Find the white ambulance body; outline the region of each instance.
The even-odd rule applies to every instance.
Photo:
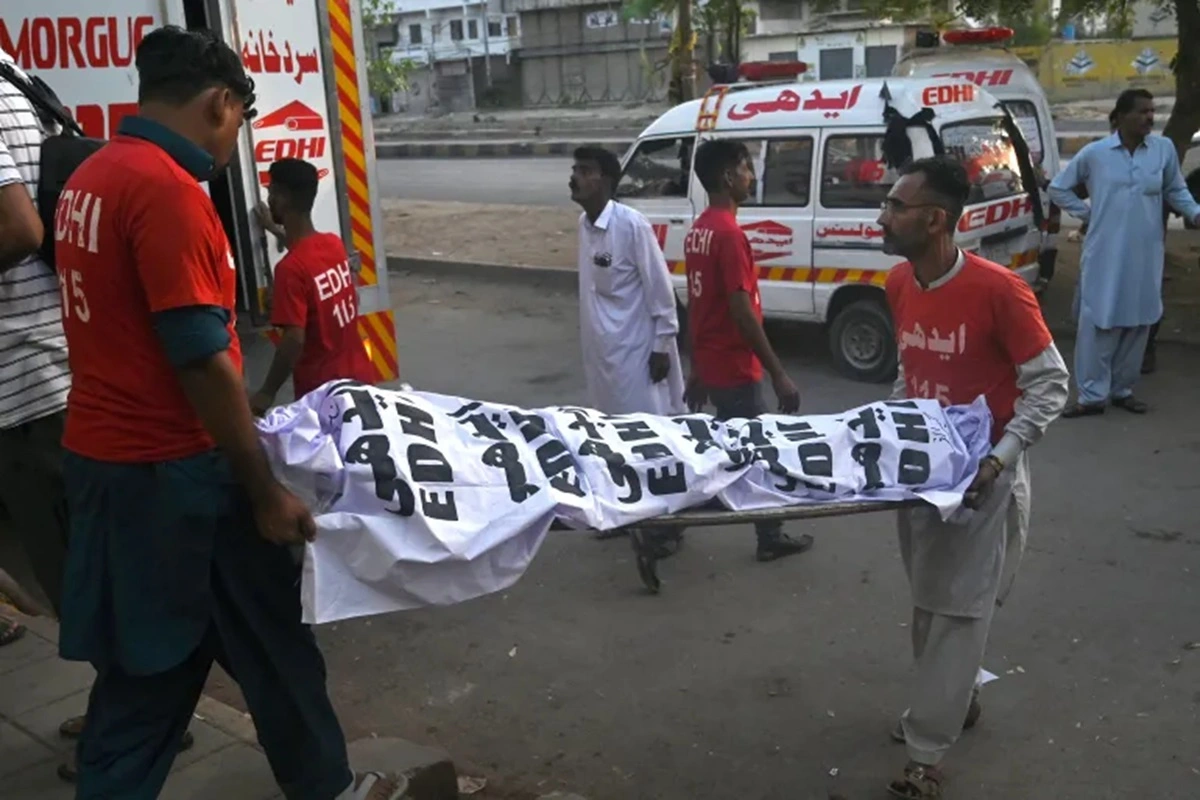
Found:
[[[828,323],[831,352],[838,369],[859,380],[884,381],[895,371],[896,349],[883,287],[889,270],[903,259],[882,253],[882,231],[876,223],[883,200],[898,176],[884,164],[885,108],[909,121],[926,107],[934,112],[928,124],[945,152],[965,162],[972,180],[972,195],[958,228],[960,246],[1019,272],[1028,282],[1035,280],[1040,236],[1033,207],[1039,196],[1027,159],[1022,166],[1010,130],[1017,130],[995,99],[973,83],[950,78],[929,80],[892,78],[821,82],[790,82],[717,86],[706,97],[671,109],[646,129],[625,156],[618,198],[648,215],[663,248],[681,303],[687,302],[683,240],[693,221],[707,207],[707,195],[691,168],[695,145],[713,137],[743,140],[754,157],[757,182],[754,196],[739,209],[738,220],[753,245],[765,318]],[[923,124],[902,123],[915,158],[935,154],[935,142]]]
[[[1014,35],[1010,28],[992,27],[980,29],[947,31],[938,39],[923,41],[919,36],[917,46],[904,54],[894,67],[893,74],[901,77],[954,78],[972,81],[1002,102],[1020,126],[1032,160],[1046,186],[1061,169],[1060,155],[1051,106],[1035,73],[1023,60],[1001,46]],[[1042,197],[1046,223],[1040,258],[1041,266],[1037,288],[1043,288],[1053,275],[1061,213],[1043,190]]]
[[[241,319],[258,326],[267,324],[272,271],[282,255],[256,222],[252,210],[265,193],[269,163],[284,157],[300,157],[315,163],[321,177],[313,218],[319,230],[342,233],[356,270],[360,313],[354,324],[367,347],[379,381],[393,380],[397,373],[395,337],[379,216],[373,139],[365,70],[362,24],[357,0],[80,0],[42,0],[34,5],[6,2],[0,12],[0,46],[12,55],[23,70],[46,81],[70,110],[89,137],[111,138],[123,117],[137,113],[136,47],[147,33],[166,24],[211,29],[240,53],[247,71],[256,82],[256,120],[244,127],[237,152],[229,169],[206,185],[227,231],[239,275]]]

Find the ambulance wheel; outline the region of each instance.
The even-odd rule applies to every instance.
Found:
[[[897,353],[890,317],[882,303],[875,299],[861,299],[846,305],[834,318],[829,330],[830,347],[835,367],[845,375],[857,381],[875,383],[890,380],[895,374],[897,363]]]

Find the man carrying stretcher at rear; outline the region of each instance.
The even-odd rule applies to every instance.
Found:
[[[1027,448],[1035,444],[1066,406],[1069,375],[1030,289],[1014,272],[957,249],[953,235],[972,188],[964,168],[952,159],[940,157],[909,162],[886,198],[878,222],[884,230],[884,252],[908,258],[890,271],[886,288],[900,352],[900,366],[891,399],[935,398],[944,405],[969,404],[983,394],[993,417],[992,452],[982,460],[965,500],[971,516],[946,522],[932,506],[899,511],[899,544],[913,595],[912,644],[918,672],[908,706],[892,735],[907,745],[909,760],[900,777],[888,786],[892,796],[913,800],[941,798],[943,777],[938,765],[964,729],[979,719],[978,680],[993,611],[1008,592],[1000,587],[1006,571],[1010,587],[1028,530],[1030,492]]]

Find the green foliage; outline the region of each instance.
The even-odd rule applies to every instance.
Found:
[[[381,47],[377,44],[375,31],[390,24],[396,12],[395,0],[361,0],[361,11],[364,34],[367,40],[369,54],[367,66],[368,87],[371,94],[377,97],[389,96],[408,87],[410,75],[417,66],[411,59],[397,59],[393,58],[390,48]]]

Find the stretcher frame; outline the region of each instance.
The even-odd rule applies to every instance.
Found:
[[[736,511],[710,506],[704,506],[672,514],[655,517],[622,529],[628,534],[634,553],[639,576],[649,593],[657,595],[661,592],[662,584],[657,572],[657,564],[663,557],[654,545],[654,533],[684,528],[750,524],[766,522],[822,519],[904,509],[927,505],[923,500],[914,499],[902,501],[872,500],[842,501]]]

